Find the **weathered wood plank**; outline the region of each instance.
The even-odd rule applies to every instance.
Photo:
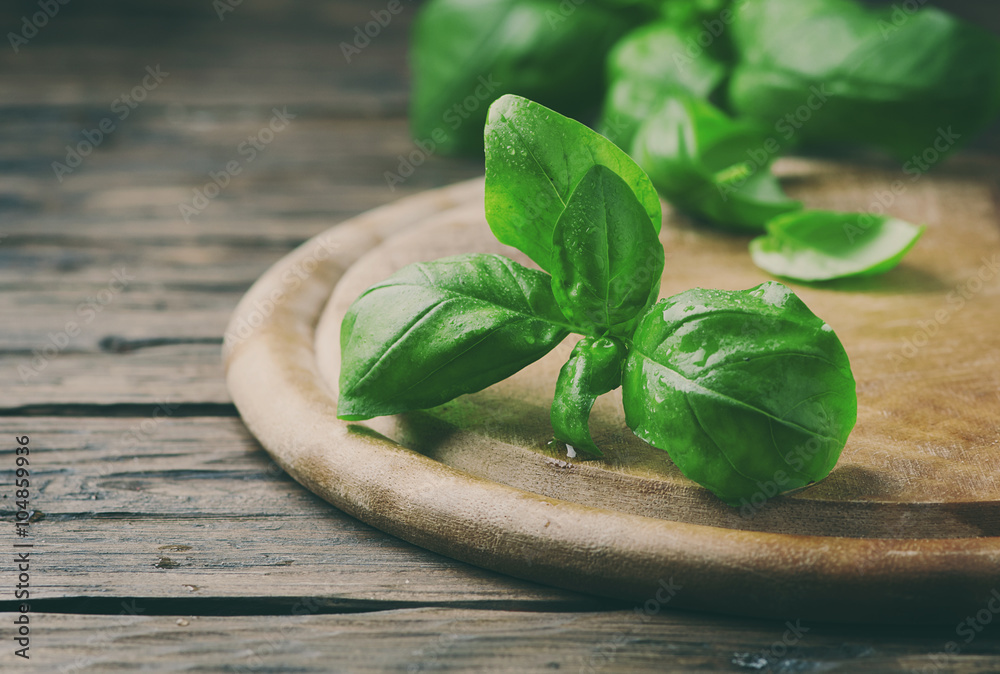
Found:
[[[174,101],[197,104],[260,104],[263,92],[287,102],[308,101],[355,114],[398,112],[405,110],[405,80],[406,36],[416,8],[408,2],[362,53],[347,61],[339,45],[354,38],[354,28],[371,20],[369,3],[358,0],[322,4],[307,0],[234,4],[220,17],[214,5],[197,0],[185,0],[176,3],[152,2],[138,11],[127,3],[111,2],[101,7],[66,5],[18,52],[6,47],[0,54],[0,66],[5,74],[0,89],[5,104],[105,105],[140,82],[145,65],[163,64]],[[3,26],[19,27],[23,15],[39,10],[34,2],[6,4],[0,17]],[[44,81],[36,75],[45,72]]]
[[[170,418],[176,407],[168,400],[142,417],[113,419],[61,418],[0,419],[0,432],[12,442],[15,435],[30,435],[34,517],[29,539],[40,571],[31,579],[35,598],[95,596],[177,597],[310,596],[359,601],[452,602],[480,601],[553,602],[576,605],[600,605],[599,601],[517,580],[462,564],[395,539],[356,521],[317,498],[279,471],[236,418]],[[15,497],[7,483],[0,491],[3,498],[0,520],[12,521]]]
[[[78,241],[70,247],[57,243],[44,243],[37,241],[18,245],[17,255],[0,269],[0,288],[6,291],[29,290],[47,294],[57,289],[87,294],[109,287],[112,291],[127,290],[168,287],[190,291],[229,293],[251,285],[261,273],[294,246],[269,245],[239,248],[231,244],[169,245],[152,246],[131,244],[103,246],[95,241]]]
[[[520,613],[434,608],[408,609],[345,615],[309,614],[314,605],[304,603],[283,615],[248,617],[150,616],[151,607],[138,600],[115,609],[122,615],[96,616],[41,614],[31,617],[37,633],[31,649],[37,664],[64,671],[203,671],[400,672],[449,671],[528,672],[566,671],[574,673],[676,671],[745,672],[849,672],[922,671],[971,673],[995,672],[1000,666],[1000,639],[986,631],[967,644],[948,629],[890,630],[875,636],[869,629],[814,624],[732,620],[664,610],[655,599],[649,615],[644,610],[597,613]],[[945,644],[955,640],[963,645],[960,654],[946,655]]]
[[[405,119],[380,120],[296,119],[251,161],[237,150],[240,143],[267,123],[271,113],[250,114],[250,121],[215,114],[209,122],[193,126],[172,126],[161,118],[167,114],[162,107],[120,129],[59,184],[50,164],[65,161],[67,143],[74,142],[85,127],[81,122],[64,123],[57,133],[39,133],[39,124],[25,122],[14,137],[34,138],[30,146],[0,149],[10,162],[20,155],[38,165],[0,183],[0,206],[4,214],[3,230],[10,238],[4,245],[17,245],[22,242],[71,245],[92,240],[117,251],[127,245],[171,242],[236,244],[301,241],[352,215],[427,188],[455,182],[482,173],[481,160],[451,160],[430,156],[404,181],[390,188],[383,174],[399,171],[400,157],[413,151]],[[210,183],[210,172],[219,175],[230,161],[238,161],[238,171],[216,198],[185,220],[179,204],[194,204],[194,191]],[[147,162],[150,155],[159,157],[155,165]]]
[[[13,290],[0,292],[0,313],[6,320],[3,349],[19,356],[37,349],[44,351],[48,345],[66,342],[59,334],[69,335],[68,347],[54,349],[57,353],[67,350],[100,351],[100,341],[109,336],[131,339],[164,338],[221,338],[229,316],[246,287],[231,288],[226,292],[207,292],[193,288],[177,290],[127,290],[96,309],[91,298],[97,296],[85,291],[51,290],[46,292]],[[53,356],[53,348],[48,348],[47,355]]]
[[[121,403],[154,405],[165,402],[176,403],[230,403],[230,398],[222,379],[221,338],[209,337],[198,343],[169,343],[161,345],[107,338],[99,344],[106,352],[64,352],[50,359],[41,359],[32,353],[0,354],[0,371],[6,374],[5,385],[0,391],[0,410],[30,405],[104,405]]]
[[[243,287],[287,249],[346,217],[404,195],[481,173],[481,164],[432,158],[393,193],[381,176],[412,150],[406,124],[405,37],[413,5],[347,68],[337,47],[375,6],[362,0],[244,2],[221,23],[205,0],[151,0],[140,5],[123,1],[67,6],[22,53],[0,52],[0,235],[0,275],[17,267],[25,280],[4,276],[0,310],[5,319],[3,350],[0,367],[10,381],[0,407],[45,402],[133,403],[132,415],[161,401],[224,402],[214,343],[167,345],[119,355],[100,350],[102,339],[217,338]],[[210,612],[209,600],[267,593],[272,600],[297,593],[385,601],[404,596],[419,601],[515,602],[538,609],[548,591],[466,567],[384,536],[325,506],[283,477],[268,475],[266,456],[247,438],[238,420],[172,419],[142,431],[145,415],[119,419],[2,419],[6,432],[28,432],[51,447],[40,508],[50,515],[35,525],[53,547],[38,558],[59,566],[58,573],[38,572],[54,602],[63,593],[146,597],[147,615],[166,598],[193,597],[191,612]],[[783,658],[754,658],[782,636],[783,626],[736,627],[728,620],[671,613],[671,626],[652,626],[626,612],[592,624],[596,616],[440,611],[306,617],[202,618],[178,626],[175,618],[120,617],[35,615],[37,664],[52,670],[94,657],[89,671],[180,670],[283,669],[356,671],[470,669],[496,671],[581,670],[595,653],[602,671],[648,671],[667,667],[727,671],[882,671],[896,669],[975,672],[1000,670],[992,631],[981,633],[954,662],[933,656],[954,634],[857,630],[824,640],[816,627]],[[147,264],[147,279],[164,270],[165,288],[139,285],[101,316],[29,386],[16,385],[16,366],[52,330],[61,330],[90,290],[100,290],[102,269],[86,259],[96,243]],[[273,105],[289,105],[300,117],[201,214],[185,224],[176,206],[231,157],[241,134],[259,129]],[[172,74],[63,185],[55,180],[50,163],[109,111],[113,99],[136,84],[145,65],[159,63]],[[18,257],[48,244],[61,246],[67,266],[60,273],[44,255],[18,267]],[[13,26],[37,4],[27,1],[0,5],[0,25]],[[974,0],[952,1],[994,28],[999,14]],[[196,244],[191,261],[139,248]],[[159,549],[193,533],[204,545],[190,550]],[[189,572],[204,575],[207,589],[189,591],[178,577]],[[185,270],[187,283],[170,274],[169,263]],[[162,555],[181,566],[154,568]],[[141,442],[127,435],[138,424]],[[142,468],[125,466],[139,456]]]

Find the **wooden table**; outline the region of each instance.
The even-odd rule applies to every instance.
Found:
[[[2,484],[1,671],[444,671],[644,671],[687,670],[756,672],[1000,671],[1000,629],[989,625],[955,656],[943,652],[957,626],[909,628],[750,620],[680,612],[654,600],[635,607],[531,584],[449,560],[381,533],[335,510],[281,473],[244,428],[224,387],[220,359],[221,334],[239,298],[260,274],[295,245],[354,214],[419,191],[481,174],[481,163],[432,157],[392,191],[384,178],[412,148],[407,129],[406,37],[416,7],[409,5],[348,64],[340,48],[381,4],[365,2],[156,0],[146,3],[65,4],[24,44],[0,50],[0,247]],[[30,543],[30,661],[15,657],[16,582],[15,543]],[[30,436],[31,516],[27,537],[15,538],[15,437]],[[23,1],[0,9],[5,34],[39,9]],[[76,164],[65,148],[88,138],[97,146]],[[194,200],[214,173],[225,185],[214,199]],[[963,9],[996,25],[1000,12],[967,1]],[[259,147],[251,160],[244,141],[253,135]]]

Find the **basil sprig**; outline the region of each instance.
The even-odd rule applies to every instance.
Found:
[[[526,268],[498,255],[466,255],[410,265],[364,292],[350,308],[342,324],[342,358],[338,415],[351,421],[432,407],[498,382],[549,352],[571,332],[582,335],[559,374],[550,415],[555,438],[591,455],[603,455],[588,426],[596,398],[621,386],[627,423],[641,437],[667,451],[683,473],[731,504],[765,489],[768,496],[824,478],[833,468],[856,418],[856,395],[848,358],[835,334],[788,289],[774,281],[744,292],[693,290],[656,304],[665,257],[657,236],[660,214],[652,186],[643,171],[608,140],[536,103],[508,95],[494,104],[486,131],[488,220],[497,237],[519,248],[548,272]]]

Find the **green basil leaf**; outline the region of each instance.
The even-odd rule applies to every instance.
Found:
[[[716,224],[737,228],[761,229],[767,221],[781,214],[800,209],[801,204],[786,197],[769,168],[779,148],[753,123],[731,119],[709,103],[686,96],[670,98],[662,108],[642,125],[635,139],[632,154],[664,198],[683,211]]]
[[[574,448],[596,456],[603,455],[592,439],[589,428],[589,416],[597,397],[613,390],[621,384],[623,362],[626,355],[626,346],[617,339],[609,337],[584,337],[575,346],[569,359],[562,368],[557,381],[555,395],[551,410],[551,421],[556,438]]]
[[[630,149],[636,132],[641,124],[661,106],[670,95],[687,93],[697,98],[708,99],[727,75],[727,65],[700,46],[696,40],[707,30],[699,22],[686,29],[672,23],[658,22],[640,28],[626,35],[612,50],[608,57],[609,88],[597,130],[626,151]]]
[[[773,281],[746,291],[690,290],[656,304],[642,319],[633,337],[623,374],[623,400],[627,423],[639,437],[668,452],[680,471],[731,505],[803,487],[830,474],[856,421],[857,406],[856,389],[848,358],[836,334],[786,287]]]
[[[734,10],[729,9],[734,0],[669,0],[661,3],[661,17],[672,24],[683,26],[699,26],[714,38],[718,38],[724,34],[726,25],[731,22]]]
[[[505,93],[516,92],[579,118],[593,115],[606,87],[602,75],[606,54],[618,38],[648,14],[628,8],[607,7],[591,2],[562,6],[549,0],[431,0],[421,9],[413,28],[411,54],[413,85],[410,113],[412,135],[427,153],[483,155],[482,130],[489,104]]]
[[[630,334],[641,313],[657,299],[664,262],[664,252],[647,214],[628,185],[606,166],[596,165],[589,170],[578,184],[554,228],[552,243],[552,285],[554,295],[565,316],[583,333],[594,335],[610,331],[622,335]]]
[[[899,3],[888,8],[866,8],[851,0],[761,0],[746,4],[737,15],[732,32],[739,62],[730,81],[729,98],[734,110],[773,127],[784,140],[796,139],[807,145],[839,147],[848,142],[882,147],[904,158],[934,149],[939,155],[965,141],[995,119],[1000,109],[1000,40],[984,30],[932,7],[906,12]],[[914,156],[914,166],[921,166],[920,156]]]
[[[610,9],[614,9],[619,11],[626,10],[634,12],[638,22],[642,22],[651,20],[657,16],[659,11],[662,0],[596,0],[597,4],[601,5]],[[560,11],[568,11],[569,5],[560,5]]]
[[[920,238],[925,228],[894,218],[869,214],[816,211],[805,211],[781,216],[767,224],[767,235],[754,239],[750,245],[751,255],[756,265],[774,275],[802,281],[823,281],[832,279],[881,274],[895,267]]]
[[[338,417],[355,420],[433,407],[466,393],[476,392],[509,376],[546,354],[567,335],[567,327],[552,295],[550,276],[497,255],[474,254],[409,265],[386,280],[369,288],[352,304],[341,326],[342,352]]]
[[[662,216],[659,198],[645,173],[618,147],[592,130],[541,105],[517,96],[507,95],[495,102],[490,109],[485,132],[486,152],[486,217],[497,239],[524,252],[543,269],[551,270],[553,230],[577,184],[594,165],[603,165],[619,175],[628,185],[644,208],[655,231],[659,231]]]

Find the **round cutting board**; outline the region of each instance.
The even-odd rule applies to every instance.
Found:
[[[598,399],[590,424],[605,459],[572,458],[553,438],[548,415],[557,373],[577,338],[572,336],[546,357],[504,382],[430,410],[357,423],[336,419],[340,319],[359,293],[407,264],[465,252],[498,252],[530,264],[520,253],[496,242],[485,223],[481,179],[428,192],[360,216],[313,239],[275,265],[243,298],[227,330],[225,352],[229,390],[247,425],[276,461],[298,481],[341,509],[391,534],[452,557],[519,577],[600,595],[738,614],[821,620],[956,621],[985,607],[1000,581],[1000,236],[988,188],[960,166],[894,194],[893,214],[930,225],[924,238],[899,268],[881,277],[792,289],[841,336],[858,382],[859,418],[838,465],[827,479],[798,493],[775,496],[779,485],[762,484],[758,496],[733,509],[679,473],[665,452],[645,444],[627,430],[618,391]],[[667,255],[661,297],[695,287],[745,289],[770,279],[749,260],[746,238],[699,228],[667,209],[661,239]],[[780,167],[786,184],[812,207],[863,210],[876,203],[886,175],[874,169],[788,159]]]

